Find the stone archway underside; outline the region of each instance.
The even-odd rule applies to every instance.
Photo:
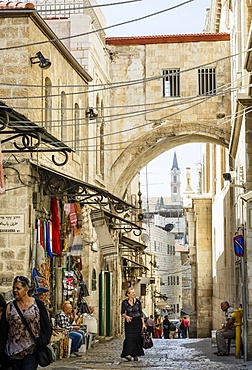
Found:
[[[114,185],[113,193],[123,198],[130,183],[139,171],[152,160],[161,154],[177,146],[190,143],[210,143],[223,146],[228,149],[231,131],[230,127],[226,127],[199,123],[195,123],[188,128],[188,126],[181,124],[176,124],[154,128],[147,133],[134,137],[134,141],[127,146],[116,159],[112,167],[112,171],[115,187]]]

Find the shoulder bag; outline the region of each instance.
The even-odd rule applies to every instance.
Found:
[[[142,337],[142,346],[144,349],[148,349],[152,347],[153,347],[153,343],[152,339],[149,334],[146,330],[143,330]]]
[[[50,343],[42,348],[36,348],[36,355],[38,363],[41,367],[45,367],[49,365],[56,360],[56,357],[53,349]],[[13,301],[15,307],[18,313],[24,324],[35,344],[37,344],[37,339],[33,333],[26,320],[18,306],[16,301]]]

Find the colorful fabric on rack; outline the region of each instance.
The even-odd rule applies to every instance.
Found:
[[[61,251],[60,234],[60,224],[58,206],[58,202],[56,198],[53,198],[52,205],[52,252],[58,255],[61,255]]]
[[[77,223],[77,216],[75,211],[75,207],[74,203],[71,203],[70,206],[70,219],[71,225],[73,229],[76,227]]]
[[[48,254],[51,259],[53,258],[53,256],[51,248],[50,239],[50,222],[46,222],[46,246],[46,250]]]
[[[64,206],[64,211],[67,218],[70,214],[70,209],[71,211],[70,207],[70,203],[65,203]]]
[[[74,231],[73,243],[71,251],[71,255],[74,256],[81,256],[82,254],[82,238],[80,234],[81,230],[82,229],[78,229]]]
[[[44,248],[45,247],[44,238],[43,228],[43,224],[42,220],[39,220],[39,230],[40,238],[39,238],[41,246]]]
[[[37,222],[37,235],[36,252],[36,262],[37,266],[40,266],[45,263],[45,250],[43,246],[42,247],[41,239],[41,235],[43,240],[43,228],[42,221],[38,219]]]

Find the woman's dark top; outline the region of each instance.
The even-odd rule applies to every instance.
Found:
[[[124,299],[122,303],[121,314],[126,314],[127,316],[134,317],[143,317],[142,306],[140,300],[136,299],[135,298],[134,303],[132,306],[129,302],[128,299]]]
[[[164,319],[163,324],[164,329],[166,330],[170,330],[171,323],[170,322],[168,319]]]

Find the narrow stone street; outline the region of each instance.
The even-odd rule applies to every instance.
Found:
[[[81,358],[75,358],[59,360],[46,368],[49,370],[56,370],[87,369],[91,370],[106,369],[137,369],[141,370],[168,369],[178,370],[182,369],[197,370],[252,370],[252,361],[244,362],[243,358],[239,359],[235,359],[235,348],[232,346],[230,356],[224,357],[219,357],[214,355],[215,347],[212,347],[211,340],[209,339],[186,339],[174,340],[154,339],[154,347],[145,351],[145,356],[141,357],[137,362],[134,361],[130,362],[120,358],[120,354],[122,347],[122,339],[114,339],[104,343],[96,343],[93,348],[89,349]]]

